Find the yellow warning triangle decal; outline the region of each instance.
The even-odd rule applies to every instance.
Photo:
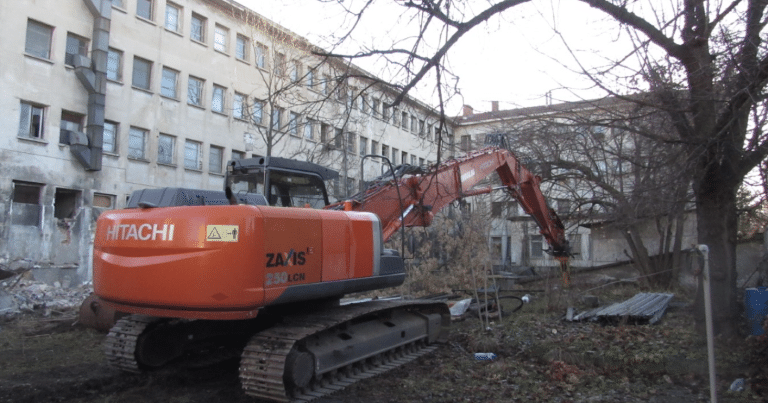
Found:
[[[221,237],[216,228],[214,227],[210,233],[208,234],[207,239],[221,239]]]

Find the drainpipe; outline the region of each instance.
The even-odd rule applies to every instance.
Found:
[[[707,245],[701,244],[697,246],[698,251],[702,254],[704,259],[703,278],[703,295],[705,306],[705,314],[707,338],[708,361],[710,390],[710,403],[717,403],[716,377],[715,366],[714,338],[711,301],[709,259],[709,249]]]
[[[70,151],[88,172],[101,170],[106,91],[106,76],[112,5],[111,0],[83,0],[94,18],[91,59],[78,55],[74,61],[76,75],[89,94],[88,97],[86,134],[85,138],[77,136],[70,141]]]

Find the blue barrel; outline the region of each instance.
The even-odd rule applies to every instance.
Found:
[[[760,335],[764,334],[762,323],[766,315],[768,315],[768,288],[764,287],[759,287],[755,288],[747,288],[745,291],[745,307],[746,315],[749,325],[751,335]]]

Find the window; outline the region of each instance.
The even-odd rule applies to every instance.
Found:
[[[498,261],[503,258],[502,253],[503,255],[502,237],[491,237],[491,259]]]
[[[189,76],[188,85],[188,98],[187,100],[188,104],[196,106],[202,106],[203,92],[204,84],[204,80],[191,76]]]
[[[347,152],[354,154],[356,150],[355,151],[356,146],[355,143],[356,137],[355,133],[351,132],[347,132],[347,141],[346,148]]]
[[[178,95],[177,93],[178,71],[165,67],[164,66],[162,72],[161,91],[161,95],[170,98],[177,99]]]
[[[254,124],[261,125],[264,123],[263,118],[264,102],[259,100],[254,100],[253,104],[252,113],[252,121]]]
[[[321,142],[325,143],[329,141],[332,137],[332,129],[330,125],[322,122],[320,130]]]
[[[114,122],[106,121],[104,122],[103,137],[103,147],[102,145],[103,152],[110,153],[117,153],[116,141],[118,132],[118,124]]]
[[[404,151],[401,154],[401,160],[400,158],[401,164],[408,164],[408,153]]]
[[[290,112],[289,115],[289,131],[290,135],[294,136],[298,136],[298,132],[299,116],[298,114],[294,112]]]
[[[425,122],[422,118],[422,120],[419,120],[419,135],[423,137],[425,134]]]
[[[290,78],[292,83],[298,83],[301,76],[301,67],[300,63],[296,62],[293,62],[291,67],[290,74]]]
[[[566,199],[557,199],[556,201],[557,205],[557,209],[556,210],[558,215],[562,216],[567,215],[570,213],[571,208],[571,204],[570,200]]]
[[[418,120],[417,120],[415,116],[411,115],[410,118],[410,131],[413,133],[417,133]]]
[[[340,149],[342,147],[343,137],[343,130],[339,128],[334,128],[334,145],[335,147]]]
[[[424,158],[419,158],[419,166],[421,167],[425,166],[425,162]]]
[[[568,239],[570,249],[573,254],[573,258],[576,260],[583,260],[586,258],[582,252],[582,234],[574,234],[569,234]]]
[[[115,81],[122,81],[122,52],[111,48],[108,50],[107,61],[107,79]]]
[[[233,116],[238,119],[246,119],[246,112],[245,114],[246,107],[245,102],[246,104],[246,96],[242,94],[235,93],[233,99]]]
[[[209,173],[222,173],[222,167],[223,149],[217,146],[211,145],[209,155]]]
[[[70,144],[70,132],[83,132],[83,125],[84,115],[63,110],[62,110],[60,126],[60,133],[59,144]]]
[[[87,40],[81,37],[71,33],[68,33],[66,43],[65,64],[70,66],[74,66],[74,60],[76,55],[87,56]]]
[[[34,183],[17,181],[13,180],[13,187],[11,222],[13,225],[32,226],[39,226],[41,223],[41,214],[42,210],[41,197],[43,185]]]
[[[278,107],[273,107],[272,110],[272,116],[271,118],[272,128],[275,132],[276,131],[280,130],[281,126],[281,116],[283,112],[283,109]]]
[[[371,145],[371,149],[370,153],[374,155],[378,155],[378,151],[379,145],[378,147],[378,142],[372,140]]]
[[[311,119],[307,119],[307,120],[304,126],[304,138],[308,140],[314,140],[315,137],[314,132],[316,123],[315,121]]]
[[[166,164],[170,165],[174,163],[174,157],[175,137],[170,135],[160,133],[158,141],[158,151],[157,162],[162,164]]]
[[[30,55],[50,60],[51,40],[53,29],[52,27],[32,20],[28,20],[25,47],[25,52]]]
[[[165,28],[171,31],[176,32],[180,32],[181,28],[180,17],[181,14],[179,6],[170,3],[166,3],[165,24]]]
[[[472,150],[472,142],[471,135],[462,135],[461,138],[461,143],[460,148],[462,152],[466,153]]]
[[[225,102],[225,88],[214,84],[213,88],[211,110],[218,113],[224,113],[223,107]]]
[[[530,253],[531,258],[537,258],[539,259],[544,257],[543,250],[543,235],[532,235],[530,238],[530,245],[531,251],[530,249],[531,255]]]
[[[285,71],[285,55],[281,53],[277,53],[275,57],[274,66],[274,74],[279,77],[284,75]]]
[[[106,194],[94,193],[92,202],[92,206],[95,207],[105,208],[109,209],[114,208],[115,196],[113,195]]]
[[[218,51],[226,53],[227,51],[227,40],[229,33],[228,29],[220,25],[216,24],[214,32],[214,49]]]
[[[396,148],[392,148],[392,157],[391,161],[393,165],[397,165],[399,150]]]
[[[138,57],[134,57],[133,69],[132,82],[133,87],[134,87],[146,90],[150,90],[150,82],[151,74],[152,62]]]
[[[359,152],[361,156],[364,156],[366,153],[368,145],[368,139],[362,136],[360,136],[359,141]]]
[[[128,157],[135,159],[145,159],[145,148],[147,133],[147,131],[139,128],[131,127],[129,131],[129,142]]]
[[[323,76],[322,85],[322,94],[324,95],[328,95],[329,93],[329,89],[330,77],[326,75]]]
[[[137,10],[136,12],[138,16],[144,18],[148,20],[152,20],[152,16],[153,0],[137,0]]]
[[[205,36],[206,18],[194,13],[192,13],[190,28],[190,38],[195,41],[203,43],[205,42]]]
[[[186,140],[185,145],[184,162],[184,166],[186,169],[201,170],[202,166],[200,155],[201,147],[201,143],[194,141],[190,140]]]
[[[238,34],[236,38],[236,47],[235,52],[236,58],[240,60],[247,61],[248,57],[248,38],[242,35]]]
[[[255,47],[255,55],[256,61],[255,59],[256,66],[263,69],[266,68],[266,60],[267,50],[266,46],[258,42]]]
[[[74,218],[79,208],[81,191],[61,188],[56,188],[54,198],[54,217],[58,219],[67,219]]]
[[[113,6],[117,7],[124,8],[124,0],[111,0]]]
[[[379,118],[381,117],[380,112],[380,105],[379,107],[380,102],[379,99],[373,99],[372,101],[372,105],[371,107],[373,116]]]
[[[416,166],[417,162],[417,157],[415,155],[411,154],[410,157],[410,164],[414,166]]]
[[[517,216],[517,201],[497,201],[495,202],[491,202],[491,217],[496,218],[505,218],[510,217]]]
[[[26,138],[43,139],[44,130],[44,107],[25,102],[21,102],[20,115],[20,123],[18,135],[19,137]]]
[[[408,130],[408,120],[409,114],[408,116],[407,112],[401,112],[401,128],[404,130]]]
[[[306,83],[307,87],[312,88],[313,88],[315,84],[314,79],[314,74],[313,70],[308,70],[306,74]]]
[[[245,154],[244,152],[236,151],[232,150],[234,151],[231,151],[231,159],[234,160],[245,159]]]

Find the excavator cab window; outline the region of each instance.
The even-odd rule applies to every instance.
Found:
[[[264,187],[265,181],[265,171],[261,168],[251,168],[247,173],[231,174],[227,177],[228,185],[234,194],[253,193],[265,195]]]
[[[328,202],[324,183],[321,178],[317,175],[271,169],[269,171],[269,184],[270,190],[268,198],[270,205],[274,205],[288,207],[303,207],[307,205],[313,208],[323,208]]]

